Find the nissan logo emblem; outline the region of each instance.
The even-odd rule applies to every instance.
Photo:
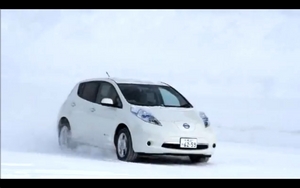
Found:
[[[185,129],[189,129],[190,127],[190,125],[186,123],[184,123],[183,126]]]

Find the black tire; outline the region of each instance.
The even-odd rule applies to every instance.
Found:
[[[190,155],[189,157],[191,162],[194,163],[207,163],[209,161],[210,157],[209,156],[201,155]]]
[[[138,154],[134,152],[132,145],[132,142],[131,135],[128,129],[127,128],[123,128],[117,133],[116,150],[116,154],[118,159],[122,161],[131,162],[135,162],[138,157]],[[119,140],[121,135],[123,139],[124,138],[126,137],[126,141],[123,142],[126,146],[127,149],[124,155],[120,155],[119,150],[120,144]]]
[[[77,145],[72,141],[71,132],[70,126],[64,124],[60,126],[58,137],[59,145],[62,150],[69,149],[76,149]],[[61,134],[64,134],[63,131],[67,131],[68,135],[67,139],[65,141],[67,142],[62,142],[62,137],[63,135]]]

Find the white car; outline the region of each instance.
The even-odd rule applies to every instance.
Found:
[[[101,78],[85,80],[77,83],[61,107],[58,118],[57,126],[59,141],[59,145],[63,148],[74,148],[79,144],[84,144],[91,145],[105,149],[114,148],[116,151],[117,158],[122,161],[135,161],[139,155],[147,154],[154,155],[182,155],[189,156],[192,163],[201,162],[207,162],[214,152],[216,145],[215,140],[215,136],[211,128],[209,120],[203,112],[197,111],[187,99],[175,89],[169,85],[161,82],[157,83],[144,81],[130,80],[111,78]]]

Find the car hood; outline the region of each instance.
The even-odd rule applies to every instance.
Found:
[[[197,111],[193,108],[182,108],[164,107],[144,107],[143,109],[147,111],[160,121],[181,122],[188,122],[192,123],[197,122],[197,123],[202,122],[202,120],[200,116],[198,111]]]

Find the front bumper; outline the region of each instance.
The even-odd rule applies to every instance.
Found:
[[[173,129],[169,128],[172,126],[165,126],[167,122],[162,123],[164,126],[159,126],[150,124],[145,122],[139,122],[138,128],[133,131],[132,138],[134,151],[138,153],[149,154],[160,154],[183,155],[196,154],[209,155],[213,155],[216,145],[216,141],[215,136],[211,129],[212,128],[202,128],[202,127],[192,131],[183,131],[175,128]],[[189,148],[180,148],[180,138],[197,138],[197,148],[193,149]]]

